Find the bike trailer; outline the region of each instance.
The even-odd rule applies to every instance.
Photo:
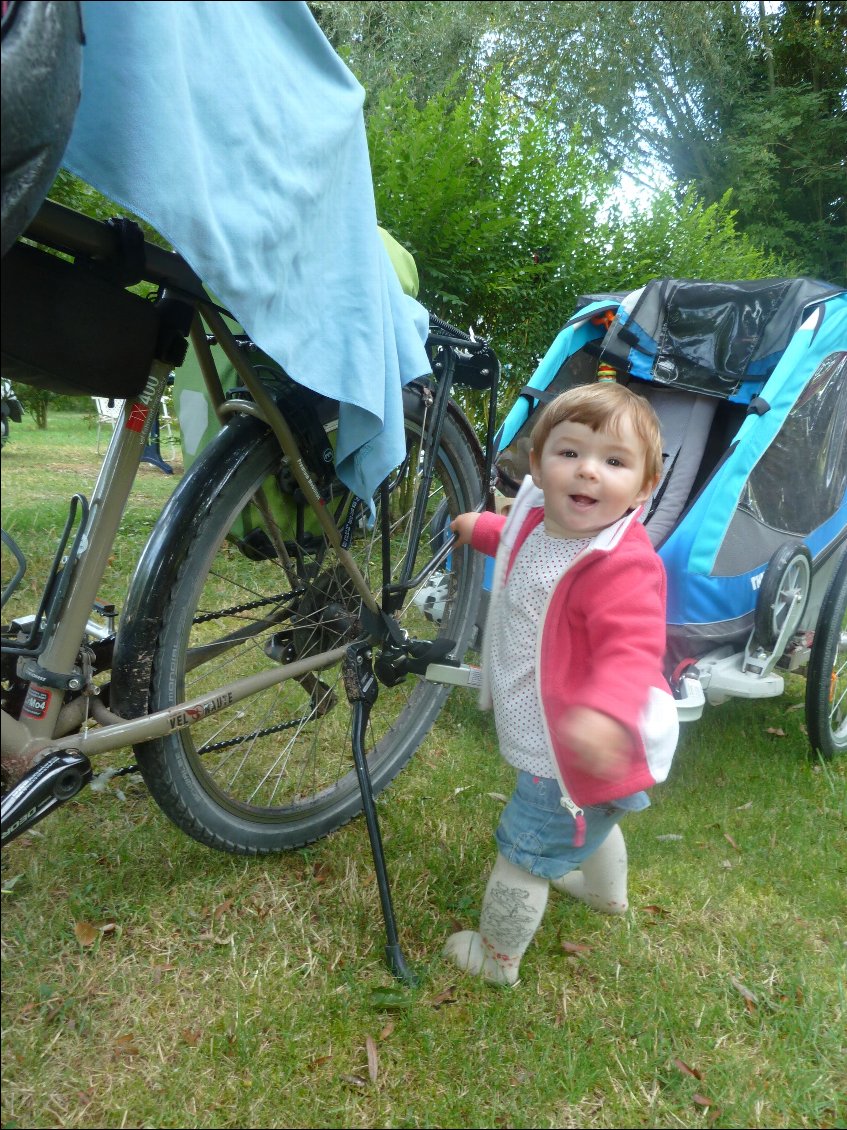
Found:
[[[529,435],[537,407],[568,387],[604,378],[625,382],[652,402],[662,425],[664,468],[657,489],[645,508],[643,521],[668,573],[668,677],[707,654],[744,652],[756,627],[761,645],[772,647],[781,628],[779,612],[760,603],[762,589],[773,603],[788,563],[799,560],[813,592],[803,594],[804,617],[800,623],[792,613],[791,635],[813,622],[847,534],[847,291],[813,279],[775,279],[721,283],[660,278],[627,295],[587,296],[562,330],[506,418],[497,437],[497,488],[511,496],[528,468]]]

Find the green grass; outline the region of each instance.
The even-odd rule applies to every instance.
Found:
[[[105,425],[100,433],[100,455],[97,451],[98,434],[94,403],[82,397],[80,403],[92,408],[73,412],[50,412],[46,431],[37,429],[31,415],[26,413],[21,424],[11,424],[9,441],[2,450],[3,528],[20,544],[30,564],[20,597],[13,597],[9,611],[14,615],[33,610],[46,571],[53,559],[57,541],[65,525],[71,497],[78,492],[90,499],[111,432]],[[120,602],[136,559],[158,514],[181,477],[182,465],[178,452],[175,459],[163,439],[160,452],[174,467],[174,474],[168,476],[151,464],[142,463],[124,515],[101,598]],[[5,584],[10,559],[3,549],[3,576]]]
[[[456,691],[423,748],[378,805],[404,952],[421,980],[414,990],[395,983],[385,966],[382,918],[364,821],[359,820],[308,850],[253,862],[215,854],[186,839],[161,816],[135,777],[120,778],[103,792],[87,792],[9,846],[2,855],[3,1127],[831,1127],[847,1125],[845,762],[815,763],[807,755],[803,725],[804,679],[794,675],[780,699],[715,707],[685,732],[669,783],[654,792],[652,808],[624,823],[631,864],[630,912],[611,920],[555,894],[514,989],[496,989],[459,974],[440,959],[440,947],[451,930],[473,926],[494,852],[492,833],[513,777],[497,753],[492,724],[465,691]],[[15,427],[3,453],[4,525],[14,509],[21,531],[60,521],[47,499],[54,481],[63,495],[83,488],[79,459],[96,468],[95,427],[54,415],[47,434]],[[174,483],[145,467],[116,563],[116,595],[148,526]]]

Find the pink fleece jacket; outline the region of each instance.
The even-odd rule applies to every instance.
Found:
[[[599,533],[584,552],[559,576],[543,616],[538,636],[537,665],[538,686],[551,750],[564,787],[576,805],[601,804],[650,787],[666,778],[678,738],[677,712],[663,672],[666,584],[664,568],[634,512]],[[628,768],[613,782],[595,777],[578,767],[571,752],[558,735],[556,721],[574,706],[588,707],[618,720],[633,736]],[[529,533],[543,520],[543,495],[527,477],[508,516],[481,513],[473,533],[473,547],[497,558],[491,600],[497,601],[519,550]],[[483,648],[483,678],[480,705],[491,706],[490,681],[487,674],[491,646],[487,638]]]

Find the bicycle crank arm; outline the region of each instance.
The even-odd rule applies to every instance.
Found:
[[[89,758],[76,751],[71,750],[49,755],[26,774],[2,799],[2,818],[0,824],[3,845],[9,842],[46,816],[54,809],[72,798],[91,780],[93,773]]]

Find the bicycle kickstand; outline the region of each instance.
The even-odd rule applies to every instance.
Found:
[[[361,794],[374,862],[387,937],[385,951],[388,964],[394,976],[410,985],[417,984],[417,977],[408,965],[400,948],[371,781],[364,749],[364,738],[371,708],[377,697],[378,687],[371,663],[371,649],[367,643],[361,642],[349,646],[343,665],[342,673],[348,700],[352,706],[352,738],[353,756]]]

